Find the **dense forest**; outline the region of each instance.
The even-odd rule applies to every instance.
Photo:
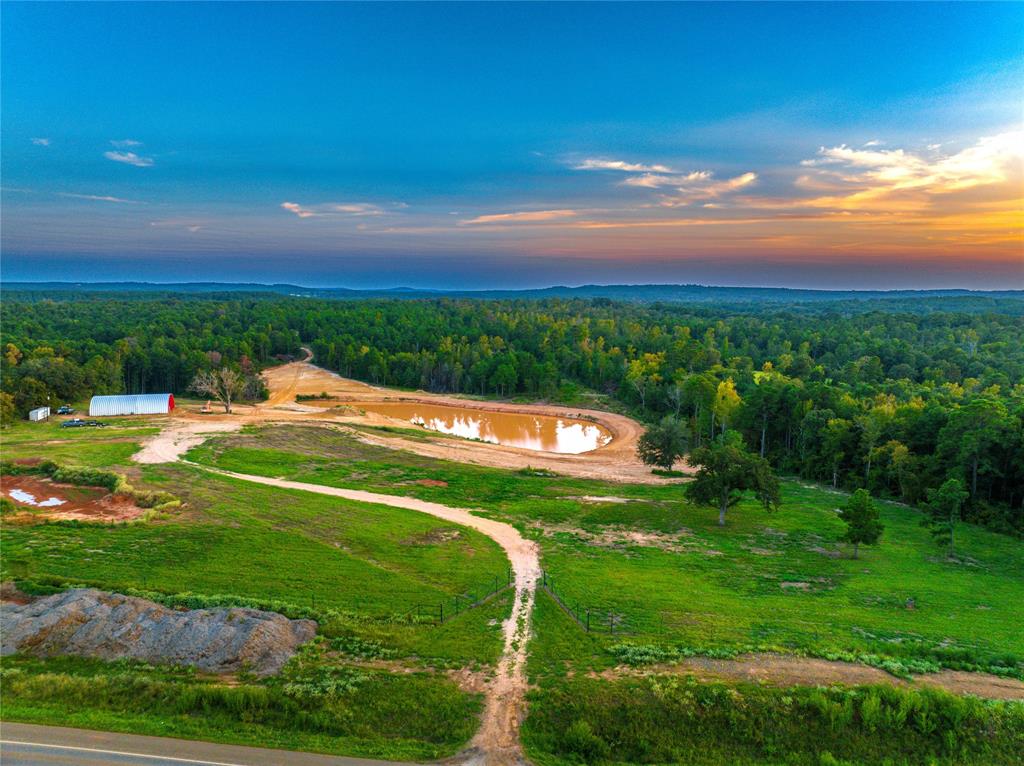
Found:
[[[10,417],[44,401],[73,401],[93,393],[167,390],[184,394],[196,372],[228,364],[254,371],[297,353],[301,343],[312,348],[319,364],[345,375],[380,384],[449,392],[576,401],[587,389],[610,397],[647,422],[671,413],[687,421],[693,447],[726,430],[737,431],[779,470],[848,489],[865,487],[875,494],[917,503],[951,475],[962,480],[970,493],[968,514],[973,520],[1005,531],[1024,532],[1024,320],[1018,312],[991,312],[992,305],[957,297],[953,311],[918,311],[912,299],[885,302],[884,309],[847,311],[832,303],[811,311],[772,304],[722,307],[668,303],[620,303],[608,299],[476,300],[454,298],[346,301],[232,294],[202,296],[73,294],[42,300],[38,293],[12,293],[3,302],[2,388]]]

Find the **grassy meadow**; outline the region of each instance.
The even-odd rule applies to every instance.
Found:
[[[522,737],[529,758],[542,766],[600,762],[834,766],[857,764],[1021,764],[1024,705],[982,702],[918,687],[792,688],[701,682],[684,676],[620,674],[612,668],[704,652],[719,656],[755,649],[856,660],[895,671],[982,667],[1020,675],[1024,648],[1019,619],[1024,596],[1024,543],[974,527],[960,526],[957,561],[946,561],[920,524],[918,511],[882,502],[883,541],[853,560],[834,510],[846,499],[843,494],[786,479],[781,509],[771,515],[751,501],[732,509],[725,529],[717,527],[717,511],[686,502],[682,483],[627,485],[466,465],[368,445],[341,430],[275,425],[213,437],[186,457],[198,465],[132,466],[127,459],[149,430],[143,421],[97,431],[52,432],[52,425],[15,427],[4,457],[40,457],[125,471],[136,486],[171,491],[185,502],[181,509],[146,523],[104,526],[64,522],[4,526],[3,573],[39,590],[76,583],[132,592],[149,592],[169,603],[198,605],[253,600],[289,613],[317,615],[327,650],[270,681],[242,677],[237,688],[179,669],[68,659],[4,658],[5,718],[397,759],[424,760],[454,754],[473,732],[482,697],[452,680],[451,670],[485,677],[500,652],[500,621],[509,613],[510,591],[440,626],[400,615],[475,589],[508,566],[501,549],[481,534],[413,512],[257,485],[206,472],[200,466],[415,497],[472,509],[510,523],[538,542],[547,576],[564,600],[618,616],[618,632],[584,632],[543,590],[537,594],[529,668],[533,689]],[[318,690],[325,679],[343,680],[344,692],[325,701]]]
[[[447,504],[480,508],[482,513],[512,523],[541,544],[542,564],[566,601],[621,616],[624,635],[602,637],[608,646],[622,643],[740,650],[753,648],[825,655],[841,653],[998,664],[1024,660],[1019,605],[1024,597],[1024,545],[1012,538],[963,524],[958,532],[958,562],[948,562],[920,525],[920,512],[895,503],[879,502],[886,530],[879,546],[862,549],[858,560],[840,539],[844,527],[834,511],[846,500],[842,493],[785,480],[782,507],[771,515],[749,500],[731,510],[726,528],[717,526],[717,510],[693,505],[683,498],[682,484],[627,485],[563,477],[527,476],[517,472],[455,463],[367,445],[337,430],[290,427],[270,427],[214,439],[189,453],[190,459],[233,471],[279,476],[301,481],[411,495]],[[610,652],[588,664],[599,667],[618,661]],[[425,486],[418,481],[446,482],[448,486]]]
[[[135,466],[129,460],[141,439],[157,430],[143,421],[116,421],[105,429],[60,429],[55,423],[19,424],[3,432],[3,459],[45,458],[69,465],[108,468],[128,474],[138,488],[172,490],[184,506],[150,521],[107,525],[73,522],[4,523],[0,575],[38,593],[78,584],[148,596],[172,605],[256,604],[318,619],[321,633],[334,649],[316,660],[317,672],[356,679],[343,695],[293,694],[252,677],[236,688],[180,670],[71,659],[3,658],[4,719],[263,745],[404,760],[427,760],[452,754],[472,735],[482,702],[478,691],[461,688],[446,671],[463,668],[486,675],[501,647],[500,623],[511,607],[508,591],[438,626],[437,606],[461,594],[482,592],[495,576],[505,577],[508,561],[498,545],[480,533],[410,511],[261,486],[220,476],[187,465]],[[366,665],[381,656],[401,666],[399,674]]]

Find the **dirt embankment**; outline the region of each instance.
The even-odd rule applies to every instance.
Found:
[[[744,655],[731,659],[689,658],[677,663],[653,665],[645,668],[618,667],[598,674],[606,678],[663,674],[691,675],[702,680],[763,683],[776,686],[859,685],[886,684],[901,686],[934,686],[956,694],[970,694],[985,698],[1024,700],[1024,681],[982,673],[972,673],[948,670],[917,676],[911,681],[898,678],[880,669],[860,664],[766,653]]]
[[[270,675],[278,672],[300,645],[312,639],[316,632],[316,623],[310,620],[291,620],[276,613],[237,608],[202,609],[180,612],[143,599],[91,589],[75,589],[23,604],[5,603],[0,615],[2,638],[0,654],[27,653],[43,656],[72,655],[95,657],[110,660],[128,658],[149,662],[194,666],[210,672],[234,672],[245,668],[259,675]]]

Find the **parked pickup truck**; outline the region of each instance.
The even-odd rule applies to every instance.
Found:
[[[61,428],[93,427],[104,427],[107,425],[102,422],[94,420],[85,420],[77,418],[72,418],[74,419],[67,420],[61,423]]]
[[[69,415],[75,413],[75,409],[69,405],[65,404],[57,410],[57,414],[64,415]]]

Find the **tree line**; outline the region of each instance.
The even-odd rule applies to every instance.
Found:
[[[199,372],[246,362],[255,370],[297,353],[300,343],[311,346],[319,364],[343,375],[383,385],[486,396],[520,396],[572,402],[593,391],[652,425],[668,415],[680,422],[691,448],[698,449],[723,433],[738,432],[746,446],[778,471],[918,505],[950,478],[960,480],[968,495],[963,513],[972,520],[1005,531],[1024,533],[1024,319],[1017,312],[993,313],[990,303],[958,298],[954,311],[915,311],[913,299],[886,302],[886,310],[792,309],[776,304],[721,308],[705,305],[620,303],[605,299],[484,300],[452,299],[343,301],[272,296],[119,296],[91,293],[62,295],[58,301],[9,295],[3,305],[4,346],[2,387],[22,409],[47,392],[62,400],[90,393],[166,390],[184,393]]]

